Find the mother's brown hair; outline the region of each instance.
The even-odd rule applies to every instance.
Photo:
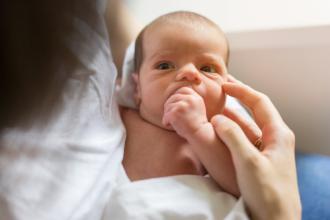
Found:
[[[65,45],[65,38],[74,30],[73,23],[74,16],[89,16],[81,11],[85,8],[92,8],[95,3],[89,5],[88,1],[52,0],[12,0],[10,1],[1,1],[0,6],[0,26],[1,32],[0,48],[1,54],[0,99],[0,129],[19,124],[26,124],[27,121],[33,120],[37,117],[42,117],[48,114],[53,105],[55,110],[56,103],[61,95],[61,91],[74,67],[77,62],[74,57]],[[48,105],[46,109],[44,105]]]

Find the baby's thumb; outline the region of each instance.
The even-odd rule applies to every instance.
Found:
[[[233,160],[235,164],[246,161],[245,159],[254,158],[250,156],[255,156],[259,153],[249,140],[237,123],[227,117],[223,115],[216,115],[210,120],[218,136],[224,143],[227,147],[231,153]]]

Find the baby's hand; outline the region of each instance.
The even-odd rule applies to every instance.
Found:
[[[168,127],[168,128],[172,127],[180,136],[186,138],[190,135],[197,131],[203,124],[208,122],[206,114],[206,110],[203,98],[191,88],[187,87],[182,87],[176,91],[173,95],[168,98],[164,105],[164,113],[162,122],[164,126]]]

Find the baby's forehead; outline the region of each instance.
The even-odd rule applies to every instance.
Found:
[[[214,23],[210,21],[202,19],[184,19],[179,17],[178,19],[172,18],[161,19],[161,18],[157,19],[150,24],[145,28],[145,34],[147,33],[152,36],[152,33],[156,30],[166,29],[171,30],[171,28],[176,29],[177,27],[181,27],[184,29],[191,29],[191,30],[207,32],[209,31],[216,32],[222,37],[226,37],[223,31]],[[184,32],[183,32],[181,33],[177,33],[180,34],[189,34]]]
[[[146,55],[151,53],[146,51],[165,50],[169,50],[177,51],[178,46],[184,45],[188,45],[193,50],[194,47],[198,51],[199,45],[203,45],[203,50],[208,47],[210,51],[217,50],[221,50],[221,54],[225,49],[224,53],[227,54],[228,46],[226,38],[224,33],[218,28],[212,24],[205,22],[198,22],[195,24],[189,21],[183,20],[161,20],[151,24],[145,31],[143,39],[142,47],[145,54]],[[199,37],[198,41],[194,40],[192,45],[190,39],[198,39]],[[195,36],[196,38],[191,38],[191,36]],[[225,56],[222,58],[226,59]],[[196,45],[196,41],[198,44]]]
[[[157,48],[170,47],[175,49],[179,45],[185,44],[188,45],[186,37],[190,39],[199,39],[198,41],[203,45],[213,45],[213,48],[223,48],[227,51],[229,46],[225,34],[221,30],[212,24],[204,22],[198,22],[195,24],[191,22],[184,20],[168,20],[164,21],[162,20],[154,23],[146,29],[142,41],[142,49],[144,52],[149,51],[153,46],[151,45],[158,45]],[[195,44],[190,46],[195,47]]]
[[[224,51],[223,57],[228,65],[229,53],[229,46],[228,41],[226,36],[219,26],[215,23],[209,19],[199,14],[192,12],[182,11],[178,11],[180,12],[175,12],[164,15],[156,19],[146,26],[140,33],[137,38],[135,46],[135,55],[134,61],[137,71],[138,71],[145,58],[146,50],[150,50],[150,43],[155,41],[163,44],[158,40],[157,40],[159,36],[163,36],[162,33],[173,32],[179,36],[182,35],[186,35],[194,32],[198,36],[213,36],[213,42],[221,44]],[[208,42],[208,40],[204,38],[200,38],[203,42]],[[181,26],[182,28],[177,29],[178,26]],[[173,40],[172,45],[176,43]],[[172,40],[176,39],[175,36]],[[187,29],[191,27],[191,30]]]

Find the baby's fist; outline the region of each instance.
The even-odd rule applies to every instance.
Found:
[[[198,130],[201,125],[207,122],[206,110],[203,98],[196,92],[192,88],[188,87],[182,87],[176,91],[173,95],[168,98],[164,105],[164,109],[163,122],[164,126],[168,127],[172,127],[181,137],[187,138],[189,134],[193,134],[194,132]]]

